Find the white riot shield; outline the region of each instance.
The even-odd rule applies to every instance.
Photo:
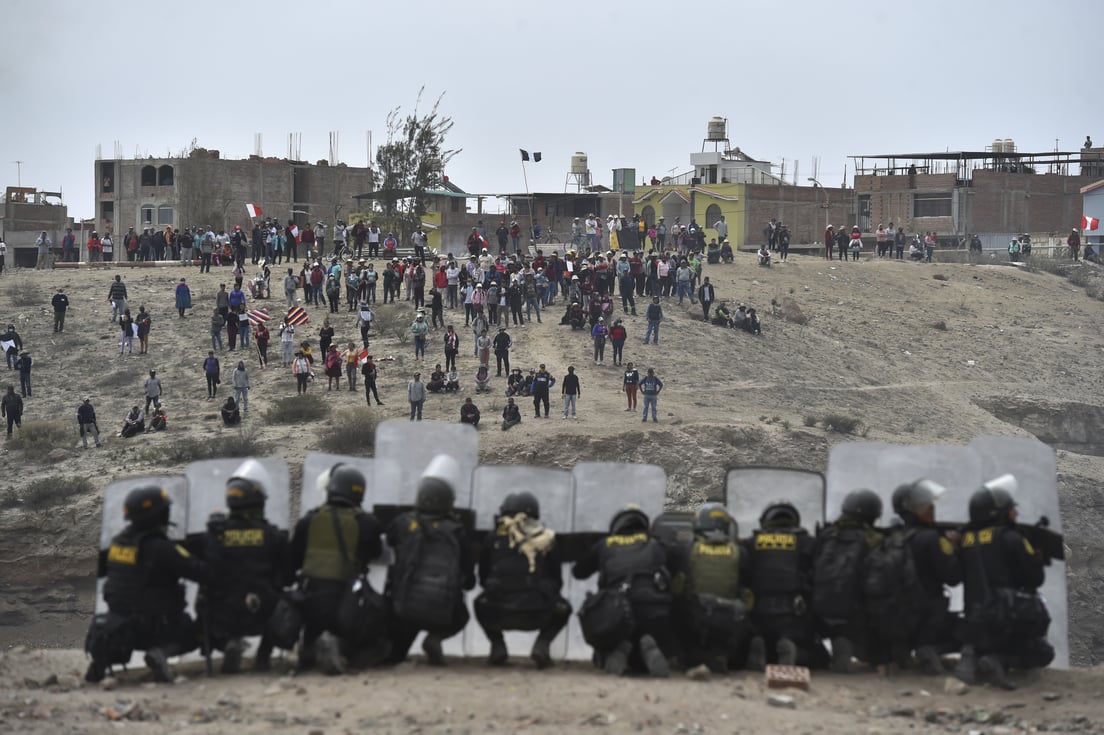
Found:
[[[432,459],[439,454],[447,454],[455,459],[461,470],[461,486],[456,488],[456,507],[469,507],[471,500],[471,475],[478,463],[479,441],[478,431],[469,425],[433,421],[413,422],[401,420],[389,420],[377,425],[374,457],[395,462],[400,472],[398,484],[390,487],[384,483],[391,478],[377,478],[376,484],[378,492],[373,495],[376,503],[412,504],[415,497],[419,478]],[[376,464],[377,472],[383,465]],[[394,501],[384,495],[393,495]]]
[[[884,504],[882,523],[887,524],[894,518],[890,498],[896,486],[923,478],[931,479],[945,486],[948,492],[936,504],[936,521],[967,523],[969,497],[985,482],[1007,472],[1016,475],[1019,485],[1016,497],[1022,523],[1032,524],[1045,514],[1050,521],[1052,530],[1060,532],[1061,522],[1057,491],[1056,462],[1052,448],[1036,440],[1014,437],[979,437],[966,445],[895,445],[878,442],[859,442],[837,445],[830,454],[827,478],[829,519],[837,518],[844,496],[853,489],[865,487],[878,493]],[[1054,668],[1069,668],[1068,611],[1064,562],[1053,560],[1046,571],[1046,581],[1040,591],[1046,599],[1052,620],[1047,638],[1055,648]],[[951,609],[962,609],[962,590],[960,586],[951,590]]]
[[[799,512],[803,528],[814,534],[818,524],[823,524],[825,517],[825,479],[822,473],[798,469],[762,466],[751,466],[729,469],[725,482],[725,504],[738,525],[738,532],[741,537],[749,537],[759,526],[759,519],[768,505],[784,501],[790,502]]]
[[[541,520],[545,527],[561,534],[571,530],[574,487],[571,474],[567,471],[521,466],[481,466],[476,468],[473,478],[473,497],[472,508],[476,514],[476,529],[482,532],[494,533],[496,516],[503,501],[508,494],[521,491],[531,492],[540,502]],[[464,632],[464,655],[483,657],[489,655],[490,643],[475,618],[474,600],[481,591],[478,587],[466,595],[472,618]],[[512,631],[505,634],[506,645],[513,655],[526,655],[534,642],[536,633]],[[552,656],[557,659],[565,659],[567,652],[567,637],[561,633],[551,645]],[[563,571],[565,582],[570,575],[570,565],[565,564]]]
[[[663,511],[666,498],[666,475],[662,468],[655,465],[603,462],[582,462],[575,465],[572,474],[574,485],[573,523],[571,530],[576,533],[585,532],[605,533],[614,514],[630,503],[637,503],[650,519]],[[592,651],[583,638],[578,622],[577,614],[588,592],[597,591],[597,574],[585,580],[577,580],[569,576],[567,597],[572,606],[573,612],[567,631],[567,658],[571,660],[591,660]]]
[[[214,512],[227,512],[225,499],[226,483],[244,462],[246,458],[223,458],[193,462],[188,465],[185,470],[188,486],[188,497],[187,534],[205,532],[208,517]],[[290,478],[288,466],[282,459],[270,458],[255,458],[267,473],[269,480],[266,490],[265,517],[269,522],[281,529],[288,529],[290,522]]]

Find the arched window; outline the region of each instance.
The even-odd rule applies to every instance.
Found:
[[[720,207],[716,204],[712,204],[707,207],[705,217],[705,221],[702,225],[707,228],[712,228],[715,223],[719,221],[722,215]]]
[[[158,172],[158,186],[173,186],[174,182],[174,171],[172,166],[166,164],[159,167]]]
[[[155,167],[151,165],[146,165],[141,170],[141,186],[157,186],[157,171]]]
[[[157,210],[157,224],[162,226],[167,225],[173,225],[173,207],[166,205],[160,205]]]
[[[641,216],[649,227],[655,224],[655,211],[654,207],[650,205],[646,205],[641,211]]]

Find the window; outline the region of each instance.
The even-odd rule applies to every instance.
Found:
[[[172,166],[168,165],[162,165],[158,170],[157,181],[158,179],[158,186],[173,186],[174,182],[174,171]]]
[[[139,224],[142,228],[153,226],[155,208],[151,205],[143,205],[141,208],[140,220]]]
[[[722,214],[720,207],[715,204],[710,204],[706,210],[704,226],[711,229],[721,218]]]
[[[158,225],[173,225],[173,209],[171,206],[163,205],[158,207],[157,214],[157,221]]]
[[[648,226],[653,226],[656,220],[654,207],[647,205],[641,211],[641,217],[644,219]]]
[[[155,167],[151,165],[146,165],[141,170],[141,177],[140,184],[144,187],[157,185],[157,171]]]
[[[461,205],[461,199],[457,197],[450,197],[450,212],[457,213],[461,211],[460,207]]]
[[[952,197],[950,193],[915,193],[913,197],[913,217],[950,217],[952,213]]]

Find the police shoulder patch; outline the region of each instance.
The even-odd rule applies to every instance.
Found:
[[[190,558],[190,554],[181,544],[176,544],[175,549],[179,555],[185,558]]]
[[[1023,541],[1024,547],[1026,551],[1029,555],[1034,555],[1035,551],[1033,546],[1027,538],[1024,538]]]
[[[945,537],[941,537],[939,541],[940,549],[943,554],[951,557],[954,553],[954,547],[951,541]]]

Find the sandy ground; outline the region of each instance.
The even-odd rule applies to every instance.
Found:
[[[682,508],[719,492],[727,466],[764,463],[824,470],[831,445],[857,437],[824,430],[822,418],[833,413],[860,419],[867,439],[900,442],[964,442],[980,434],[1026,435],[1043,423],[1058,451],[1059,484],[1068,543],[1072,660],[1085,667],[1104,659],[1100,613],[1104,579],[1100,566],[1103,463],[1094,441],[1101,402],[1088,379],[1102,359],[1101,303],[1057,276],[994,264],[924,264],[871,260],[848,264],[796,256],[770,269],[756,268],[753,256],[741,254],[734,265],[705,267],[722,300],[754,305],[764,317],[762,338],[703,324],[699,307],[666,299],[661,345],[643,345],[644,318],[624,316],[631,336],[624,355],[643,369],[654,367],[665,384],[656,425],[627,412],[608,346],[605,366],[594,365],[588,336],[558,325],[562,301],[540,323],[513,329],[513,364],[527,369],[543,361],[558,378],[573,364],[583,381],[578,420],[561,420],[553,401],[552,419],[535,421],[523,402],[523,425],[506,433],[498,430],[505,379],[495,379],[496,392],[475,398],[483,413],[481,461],[568,468],[580,460],[650,461],[667,470],[669,505]],[[209,345],[207,320],[219,282],[231,282],[229,268],[208,275],[177,267],[94,271],[6,271],[0,278],[0,321],[14,323],[35,360],[35,395],[26,401],[25,419],[56,418],[71,426],[71,441],[22,452],[1,447],[0,512],[0,646],[79,647],[91,606],[92,562],[99,523],[98,492],[39,511],[29,510],[20,494],[29,481],[58,476],[87,476],[98,490],[118,476],[181,470],[142,458],[145,452],[184,438],[228,436],[206,396],[201,364]],[[897,689],[912,689],[909,707],[927,710],[917,682],[880,684],[865,678],[813,693],[816,706],[778,713],[766,709],[757,680],[738,677],[719,683],[625,683],[557,673],[551,678],[563,696],[541,697],[535,713],[503,707],[494,726],[522,731],[564,730],[608,710],[618,718],[609,727],[674,731],[679,722],[724,732],[752,713],[780,715],[789,732],[895,732],[900,722],[862,717],[858,729],[828,729],[871,706],[858,698],[873,688],[878,706],[891,709]],[[238,359],[246,359],[254,386],[245,425],[293,467],[317,445],[317,432],[347,411],[366,411],[379,418],[406,417],[405,383],[416,367],[426,374],[443,356],[440,331],[432,333],[426,363],[414,362],[412,341],[399,339],[414,314],[410,301],[379,307],[372,353],[396,358],[381,364],[380,392],[386,406],[365,408],[363,392],[326,391],[324,381],[312,384],[310,393],[333,410],[326,419],[299,426],[270,425],[263,414],[272,401],[295,393],[294,378],[278,367],[279,345],[272,346],[273,367],[257,370],[255,352],[219,354],[227,377]],[[396,714],[377,726],[396,731],[485,730],[468,720],[468,690],[480,689],[493,706],[503,684],[522,693],[546,680],[519,673],[484,678],[463,667],[445,676],[416,669],[363,676]],[[133,310],[142,304],[154,315],[149,356],[121,356],[106,294],[116,273],[125,277]],[[140,402],[148,369],[155,367],[164,384],[170,431],[126,440],[114,437],[129,406]],[[471,351],[461,351],[460,371],[465,383],[461,396],[430,396],[424,417],[454,422],[477,363]],[[92,396],[105,437],[104,448],[81,450],[75,422],[76,406],[85,393]],[[77,710],[98,723],[95,711],[120,696],[167,702],[163,692],[129,689],[125,695],[89,693]],[[189,720],[192,712],[213,706],[195,678],[185,686],[198,694],[189,704],[164,705],[162,723]],[[49,297],[64,286],[72,304],[63,335],[52,334]],[[192,284],[195,310],[180,320],[173,309],[173,288],[182,275]],[[308,730],[343,731],[365,717],[354,695],[340,724],[310,720]],[[28,696],[52,707],[67,697],[16,689],[3,706],[10,719]],[[358,337],[353,315],[343,309],[332,318],[339,345]],[[236,681],[230,691],[243,702],[277,681],[267,678]],[[430,694],[428,710],[403,713],[411,680]],[[19,682],[37,652],[5,658],[8,681]],[[41,296],[41,304],[16,306],[12,284],[31,284]],[[310,307],[311,323],[298,333],[315,343],[326,309]],[[953,707],[987,707],[1006,696],[986,693],[984,701],[950,699]],[[1081,676],[1047,672],[1057,686],[1082,686]],[[1036,721],[1043,708],[1034,693],[1018,695]],[[307,678],[302,685],[314,696],[332,685]],[[468,340],[461,312],[445,312]],[[663,706],[653,708],[644,696],[655,691]],[[354,691],[361,678],[342,681],[342,690]],[[1028,404],[1044,418],[1024,419]],[[738,686],[746,690],[747,703],[732,695]],[[663,722],[648,725],[649,709]],[[449,713],[440,705],[459,698]]]

